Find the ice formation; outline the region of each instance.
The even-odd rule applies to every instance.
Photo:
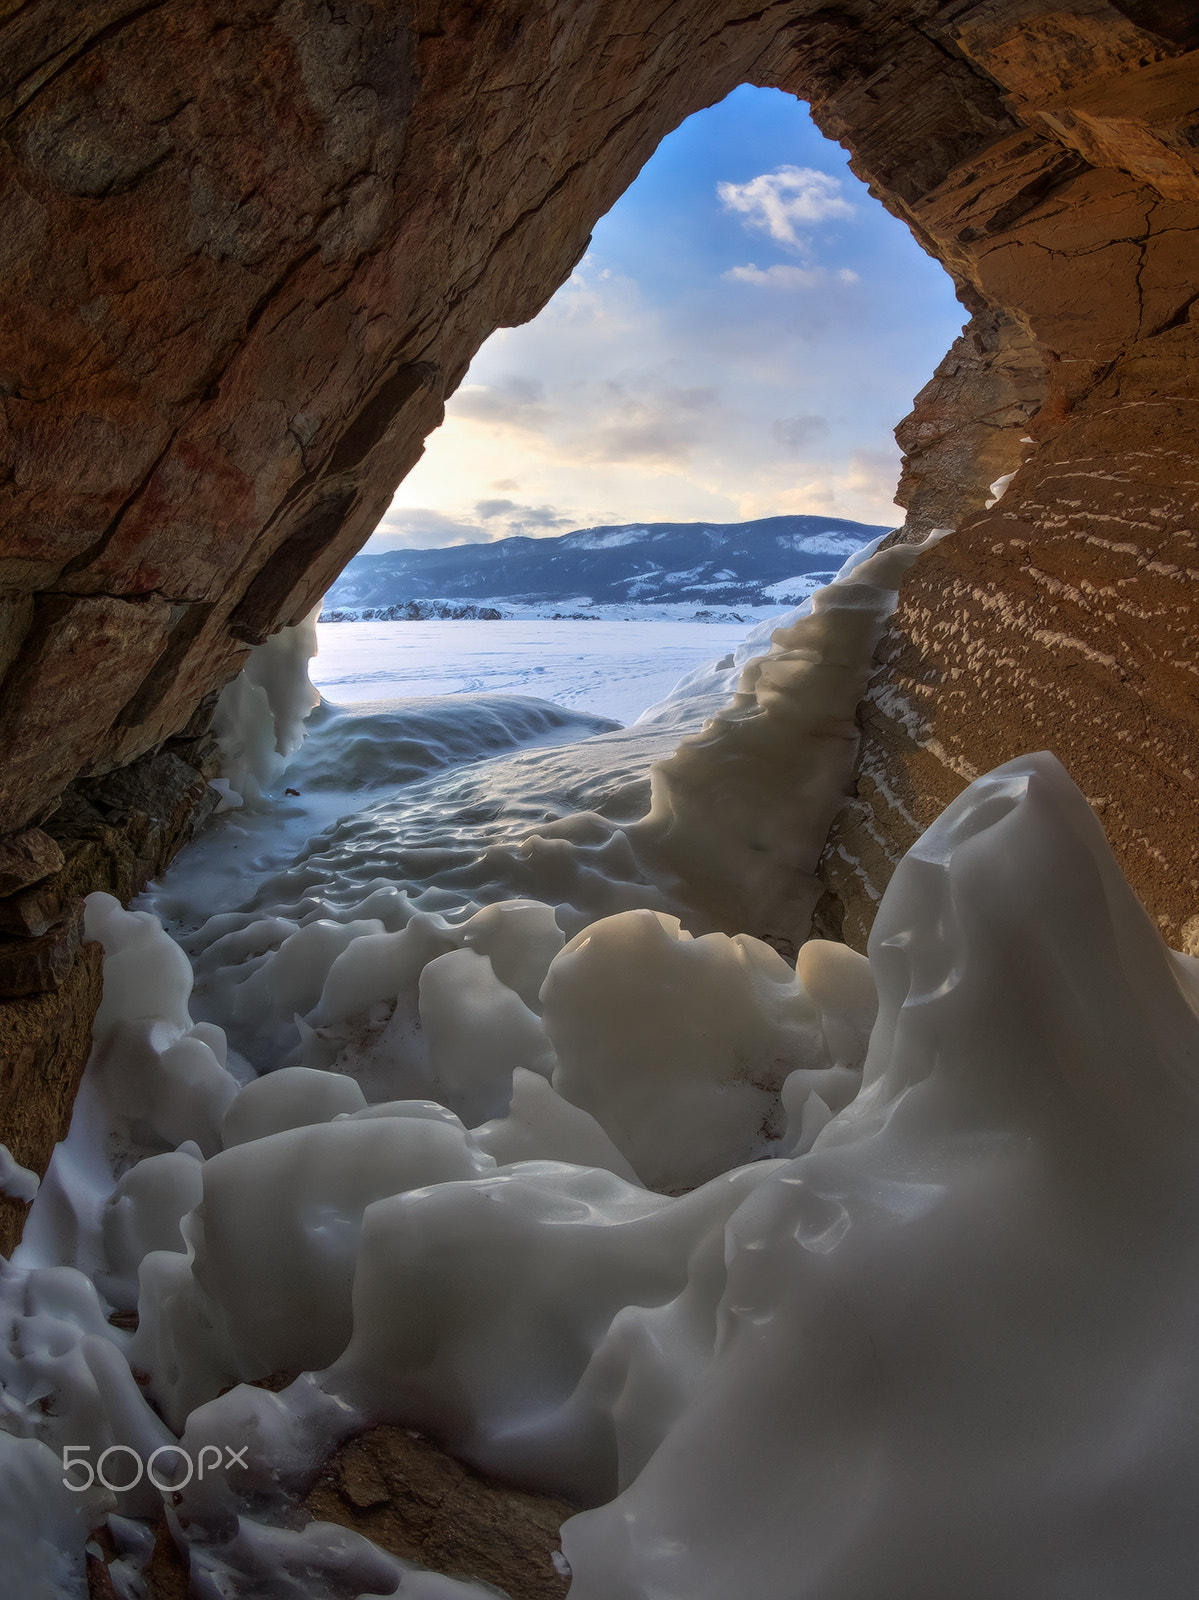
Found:
[[[688,904],[709,914],[718,926],[745,927],[790,938],[806,927],[821,889],[813,874],[831,824],[847,790],[858,742],[855,713],[874,667],[874,649],[893,610],[902,573],[947,531],[938,529],[918,544],[898,544],[853,560],[793,618],[771,632],[769,650],[744,662],[731,703],[708,720],[701,731],[684,737],[674,754],[652,768],[652,803],[648,813],[629,834],[638,858],[655,877],[674,881]]]
[[[762,940],[724,932],[685,901],[682,866],[655,877],[630,830],[647,798],[636,764],[744,664],[726,662],[637,729],[434,771],[311,841],[288,866],[267,854],[245,878],[250,903],[189,931],[194,969],[154,916],[93,896],[88,925],[105,946],[105,1000],[69,1139],[57,1150],[14,1261],[0,1267],[0,1566],[24,1596],[78,1597],[86,1532],[107,1518],[133,1588],[158,1490],[115,1474],[155,1453],[244,1450],[245,1468],[182,1482],[170,1513],[203,1595],[468,1598],[478,1587],[416,1572],[345,1529],[303,1521],[292,1499],[335,1443],[376,1420],[418,1428],[483,1469],[587,1507],[563,1529],[574,1600],[942,1600],[1189,1599],[1195,1588],[1199,1130],[1199,963],[1168,951],[1121,877],[1090,807],[1051,755],[1030,756],[976,780],[895,871],[864,958],[818,939],[802,944],[794,971]],[[886,606],[886,552],[808,619],[778,632],[767,664],[741,676],[746,701],[671,769],[680,862],[702,846],[700,775],[729,772],[723,863],[774,837],[769,818],[757,835],[729,751],[744,747],[754,768],[787,728],[825,768],[797,803],[815,820],[845,759],[843,708]],[[63,1485],[62,1452],[72,1446],[91,1465],[115,1448],[114,1487]],[[345,726],[328,717],[303,759],[327,771]],[[160,906],[186,900],[187,862],[155,895]],[[107,1320],[137,1307],[136,1333]]]
[[[320,701],[308,678],[307,665],[317,648],[316,627],[320,604],[300,624],[285,628],[253,651],[239,675],[223,690],[212,723],[222,751],[222,783],[230,806],[259,803],[283,772],[289,756],[297,750],[305,737],[304,720]]]

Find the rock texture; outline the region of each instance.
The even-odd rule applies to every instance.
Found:
[[[203,738],[178,740],[107,777],[78,781],[64,796],[45,829],[19,834],[0,861],[0,873],[26,881],[0,900],[0,1138],[20,1164],[43,1176],[54,1145],[67,1131],[74,1095],[90,1049],[92,1022],[101,994],[101,947],[83,943],[82,897],[98,889],[128,901],[209,818],[219,799],[207,780],[215,771],[215,741]],[[19,1240],[27,1205],[0,1195],[0,1254],[9,1255]]]
[[[977,773],[1030,749],[1054,748],[1097,808],[1125,872],[1173,944],[1199,950],[1199,667],[1197,631],[1199,416],[1199,54],[1168,55],[1165,7],[1091,5],[1064,14],[990,4],[958,8],[950,36],[988,68],[1028,127],[920,199],[913,217],[974,291],[1025,329],[1045,363],[1044,401],[1026,426],[1034,441],[1002,501],[986,510],[978,486],[962,471],[954,535],[916,567],[906,585],[864,713],[857,794],[833,830],[823,866],[845,937],[861,949],[890,870],[921,830]],[[899,433],[908,448],[913,510],[930,490],[939,510],[953,510],[952,486],[924,473],[922,423],[940,400],[933,384]],[[981,382],[969,373],[958,389],[967,431],[976,432],[994,365]],[[934,450],[955,476],[952,427]],[[1157,19],[1161,48],[1133,27]],[[1176,9],[1178,42],[1195,44]],[[1025,407],[1009,381],[1008,402]]]
[[[5,1143],[18,1164],[43,1176],[53,1145],[66,1132],[74,1096],[90,1049],[92,1021],[101,995],[101,950],[97,944],[86,944],[68,971],[60,989],[0,1003],[0,1125]],[[0,1194],[0,1254],[10,1255],[20,1239],[28,1204]]]
[[[1192,939],[1199,873],[1194,572],[1196,286],[1199,282],[1199,24],[1179,0],[730,0],[488,0],[87,0],[7,0],[0,10],[0,838],[37,826],[143,863],[182,834],[70,834],[86,786],[160,753],[236,670],[247,646],[301,617],[365,539],[484,336],[536,313],[584,250],[589,229],[680,119],[746,81],[798,93],[875,191],[952,273],[973,320],[902,429],[911,525],[960,528],[910,579],[866,713],[858,794],[830,844],[828,914],[859,944],[892,861],[973,772],[1031,747],[1052,746],[1101,807],[1126,871],[1172,939]],[[4,913],[7,939],[71,941],[72,907],[37,895]],[[17,985],[55,977],[53,951],[11,953]],[[166,816],[173,781],[169,764],[152,768],[166,789],[136,814]],[[987,484],[1017,470],[1005,499],[987,511]]]
[[[561,1600],[569,1588],[569,1574],[561,1559],[558,1529],[578,1509],[548,1496],[531,1494],[479,1476],[409,1430],[381,1425],[357,1436],[335,1454],[304,1503],[314,1518],[353,1527],[393,1554],[443,1574],[495,1585],[513,1600]]]

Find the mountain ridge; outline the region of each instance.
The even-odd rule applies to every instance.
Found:
[[[514,536],[490,543],[357,555],[326,594],[321,620],[349,620],[369,613],[393,613],[398,620],[459,614],[497,613],[498,606],[580,608],[671,606],[777,608],[799,601],[834,574],[853,551],[889,530],[845,519],[796,514],[732,523],[639,522],[596,526],[544,538]]]

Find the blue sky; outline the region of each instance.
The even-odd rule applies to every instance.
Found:
[[[902,517],[891,504],[900,460],[891,432],[966,319],[946,275],[850,173],[845,152],[819,135],[802,103],[779,91],[741,87],[719,105],[690,118],[664,141],[630,189],[596,227],[590,249],[570,280],[531,324],[497,333],[482,347],[422,460],[401,486],[369,549],[439,545],[642,520],[734,521],[787,512],[813,512],[893,525]]]

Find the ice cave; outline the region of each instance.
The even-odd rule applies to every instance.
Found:
[[[0,7],[0,415],[0,1324],[0,1591],[29,1600],[462,1600],[500,1593],[516,1600],[1190,1600],[1199,1588],[1199,1356],[1199,602],[1199,22],[1182,0],[667,0],[342,0],[29,0]],[[792,93],[953,280],[970,321],[898,427],[905,526],[854,553],[830,584],[624,728],[519,701],[317,711],[307,672],[320,596],[367,538],[486,337],[531,318],[572,270],[594,226],[673,127],[744,83]]]

